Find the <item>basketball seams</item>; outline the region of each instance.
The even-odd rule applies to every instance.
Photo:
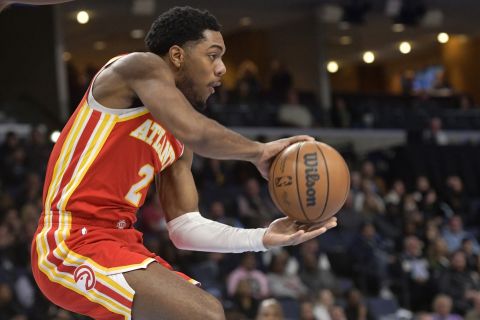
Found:
[[[277,193],[277,189],[275,186],[275,179],[276,167],[281,157],[280,158],[280,154],[276,156],[273,163],[272,164],[272,174],[271,181],[269,181],[269,185],[271,185],[272,192],[270,193],[274,196],[272,198],[275,203],[280,210],[285,213],[283,208],[282,208],[278,199]]]
[[[303,206],[302,199],[301,199],[298,175],[298,170],[299,158],[300,150],[304,144],[304,142],[300,142],[298,148],[297,147],[296,161],[293,163],[295,168],[296,190],[297,188],[298,203],[300,204],[300,208],[304,216],[308,222],[311,222],[311,219],[309,219],[308,215],[307,215]]]
[[[318,219],[314,219],[316,220],[320,220],[323,215],[324,214],[328,203],[329,197],[330,186],[329,175],[329,171],[328,164],[327,162],[324,154],[318,143],[315,143],[316,148],[319,150],[324,162],[324,164],[326,175],[326,195],[323,209]]]

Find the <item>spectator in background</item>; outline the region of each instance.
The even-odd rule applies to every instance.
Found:
[[[330,310],[330,314],[331,320],[347,320],[347,318],[344,309],[339,305],[334,305]],[[361,319],[357,319],[355,320],[359,320]],[[324,319],[319,319],[322,320]]]
[[[316,292],[320,289],[326,288],[332,290],[336,289],[337,279],[331,270],[331,266],[327,255],[323,252],[319,252],[319,245],[317,239],[312,239],[302,244],[300,248],[300,261],[301,269],[299,275],[302,281],[308,288],[311,293]]]
[[[300,103],[296,90],[290,89],[288,92],[286,101],[281,104],[277,114],[277,118],[279,125],[294,127],[307,128],[313,126],[314,118],[309,109],[305,106]]]
[[[468,111],[473,109],[477,109],[478,107],[475,103],[474,98],[473,100],[472,96],[465,94],[461,94],[459,98],[459,106],[460,110],[464,111]]]
[[[373,320],[371,316],[368,312],[368,309],[363,299],[362,293],[357,289],[353,288],[347,292],[345,312],[347,320]]]
[[[430,183],[429,179],[425,175],[421,175],[417,177],[416,182],[415,189],[413,193],[414,200],[417,202],[417,206],[421,209],[423,208],[426,197],[429,192],[433,190]]]
[[[461,248],[462,241],[465,239],[471,239],[473,248],[472,247],[473,253],[478,254],[480,249],[479,245],[474,236],[468,231],[464,230],[462,218],[458,215],[455,215],[450,218],[447,227],[445,227],[442,233],[442,236],[445,240],[447,244],[449,252],[453,252]]]
[[[382,195],[386,193],[386,188],[384,179],[380,176],[378,175],[376,166],[375,166],[374,162],[373,162],[369,160],[364,160],[361,166],[361,171],[362,179],[365,180],[371,180],[374,184],[374,190],[377,194],[381,194]]]
[[[401,246],[401,240],[404,222],[403,212],[402,211],[406,194],[404,182],[398,179],[394,181],[390,190],[384,198],[385,204],[385,211],[375,215],[374,220],[375,227],[382,236],[393,240],[399,249]]]
[[[414,311],[426,310],[431,305],[432,293],[433,289],[430,277],[428,261],[427,260],[422,253],[422,243],[416,236],[409,236],[404,241],[404,250],[400,257],[399,263],[406,278],[406,286],[408,298],[407,305]]]
[[[413,92],[413,87],[415,76],[415,71],[408,69],[403,72],[401,78],[402,95],[411,95]]]
[[[28,150],[27,157],[27,166],[29,170],[38,174],[43,177],[46,172],[46,165],[49,158],[52,146],[48,139],[47,135],[47,129],[45,125],[37,125],[39,126],[32,127],[29,138],[26,144],[26,150]]]
[[[225,258],[225,254],[221,253],[206,253],[207,259],[201,262],[196,264],[190,268],[190,272],[195,279],[201,283],[203,289],[207,291],[219,299],[221,299],[223,292],[223,284],[222,279],[223,275],[223,271],[221,267],[222,262]]]
[[[2,164],[1,170],[5,170],[7,167],[6,168],[6,163],[5,161],[13,155],[13,154],[21,145],[20,139],[16,133],[12,131],[10,131],[6,133],[4,142],[1,144],[0,149],[0,160],[1,166]]]
[[[438,145],[440,146],[447,145],[449,141],[448,142],[448,137],[444,131],[442,129],[442,121],[441,119],[437,117],[433,117],[430,121],[429,126],[429,128],[423,132],[423,140],[425,144]]]
[[[262,227],[270,222],[280,214],[267,194],[262,191],[259,181],[255,178],[250,178],[243,184],[243,192],[236,197],[239,215],[241,220],[246,227],[251,228]]]
[[[247,280],[252,283],[252,294],[254,298],[261,299],[265,298],[270,295],[269,286],[267,277],[261,270],[257,269],[257,264],[255,254],[251,252],[247,252],[242,254],[240,265],[234,270],[230,274],[227,279],[227,291],[230,296],[233,296],[237,290],[237,287],[242,280]]]
[[[385,206],[384,201],[376,191],[375,185],[373,181],[365,178],[362,182],[362,187],[361,192],[357,196],[355,205],[355,209],[363,215],[366,220],[373,221],[375,215],[380,214],[385,212]]]
[[[467,270],[470,271],[475,271],[477,267],[478,258],[479,256],[478,254],[474,252],[474,238],[470,237],[462,239],[461,248],[460,250],[464,252],[466,259]]]
[[[433,318],[432,314],[423,311],[415,314],[414,320],[433,320]]]
[[[329,311],[334,307],[335,298],[331,290],[327,289],[323,289],[318,291],[314,305],[314,311],[315,319],[320,320],[332,320],[332,318]]]
[[[452,87],[449,81],[444,68],[438,68],[434,76],[436,76],[435,77],[432,88],[428,92],[431,96],[444,97],[452,96],[454,92]]]
[[[406,193],[405,186],[404,182],[400,179],[396,179],[393,183],[391,188],[385,197],[385,204],[396,208],[396,210],[400,211],[402,206],[403,206],[404,197]]]
[[[272,296],[276,298],[288,298],[299,299],[305,297],[308,292],[307,288],[302,282],[300,278],[297,274],[289,274],[286,270],[287,263],[289,259],[289,255],[287,251],[283,250],[274,255],[270,264],[269,271],[267,274],[270,291]]]
[[[259,300],[254,297],[254,291],[252,282],[247,279],[243,279],[238,282],[233,298],[234,308],[243,314],[249,319],[253,319],[256,315],[259,304]]]
[[[282,306],[281,305],[276,299],[266,299],[261,302],[259,307],[258,310],[255,320],[282,320],[284,319]]]
[[[450,260],[448,256],[448,247],[444,239],[439,237],[432,241],[429,245],[427,252],[428,259],[430,267],[432,274],[432,278],[436,280],[449,268],[450,264]]]
[[[313,303],[309,300],[303,300],[300,304],[300,315],[299,320],[316,320],[315,316],[313,311],[314,309]]]
[[[475,217],[469,218],[470,205],[471,201],[466,193],[464,189],[464,185],[462,180],[458,175],[449,176],[446,180],[446,193],[445,197],[448,204],[454,212],[462,216],[463,219],[467,222],[472,225],[477,225],[480,223],[473,218]]]
[[[331,119],[332,125],[336,128],[350,128],[351,124],[351,116],[349,111],[348,111],[346,103],[344,99],[340,97],[338,97],[334,99],[333,107],[331,111]]]
[[[474,278],[473,274],[466,269],[466,263],[465,254],[461,251],[455,251],[451,257],[450,268],[443,273],[438,280],[438,292],[447,294],[453,300],[453,310],[458,313],[463,315],[471,306],[471,300],[478,294],[477,292],[480,288],[478,281]]]
[[[234,227],[243,228],[243,225],[236,217],[232,216],[227,216],[225,212],[225,206],[223,202],[216,200],[210,204],[207,216],[211,219],[218,222]]]
[[[345,201],[344,205],[337,214],[338,222],[337,230],[342,230],[348,232],[354,232],[358,231],[360,227],[364,222],[363,217],[355,210],[354,205],[354,200],[353,192],[349,192]]]
[[[260,96],[261,88],[258,72],[258,67],[253,61],[249,60],[244,60],[238,67],[237,77],[237,81],[235,87],[234,93],[234,97],[232,97],[237,104],[249,104],[258,102]]]
[[[270,98],[273,103],[277,104],[283,102],[286,98],[286,94],[293,86],[293,78],[291,74],[286,67],[281,61],[277,59],[273,59],[270,66]]]
[[[465,320],[476,320],[480,319],[480,294],[477,294],[473,299],[473,308],[469,309],[465,317]]]
[[[452,300],[450,296],[444,294],[440,294],[435,297],[433,304],[433,311],[432,320],[461,320],[463,319],[460,315],[451,313],[452,309]]]
[[[381,289],[386,289],[388,285],[388,265],[390,261],[389,255],[386,244],[382,238],[378,235],[372,223],[367,222],[363,226],[360,232],[352,242],[349,251],[351,257],[357,285],[364,293],[371,295],[377,295]]]

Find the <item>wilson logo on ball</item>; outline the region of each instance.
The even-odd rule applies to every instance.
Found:
[[[77,286],[81,288],[84,292],[91,289],[95,286],[96,280],[94,272],[89,266],[85,265],[80,265],[82,266],[77,267],[74,272],[74,279],[77,284]]]
[[[275,186],[278,187],[288,186],[292,184],[293,178],[290,176],[281,176],[283,177],[279,177],[275,178]]]
[[[316,193],[315,184],[320,178],[318,171],[318,165],[317,152],[313,153],[307,153],[304,155],[305,175],[306,195],[307,205],[308,207],[316,205]]]

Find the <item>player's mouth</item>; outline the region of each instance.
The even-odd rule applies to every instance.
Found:
[[[215,87],[217,87],[221,85],[221,82],[219,81],[212,83],[208,86],[210,91],[210,94],[214,94],[215,92]]]

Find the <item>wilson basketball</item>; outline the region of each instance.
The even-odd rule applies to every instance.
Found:
[[[313,141],[306,141],[293,144],[286,148],[274,159],[269,172],[269,192],[276,206],[286,215],[298,221],[306,223],[321,222],[335,215],[343,205],[347,197],[350,187],[350,176],[348,167],[344,159],[335,149],[324,143]]]

